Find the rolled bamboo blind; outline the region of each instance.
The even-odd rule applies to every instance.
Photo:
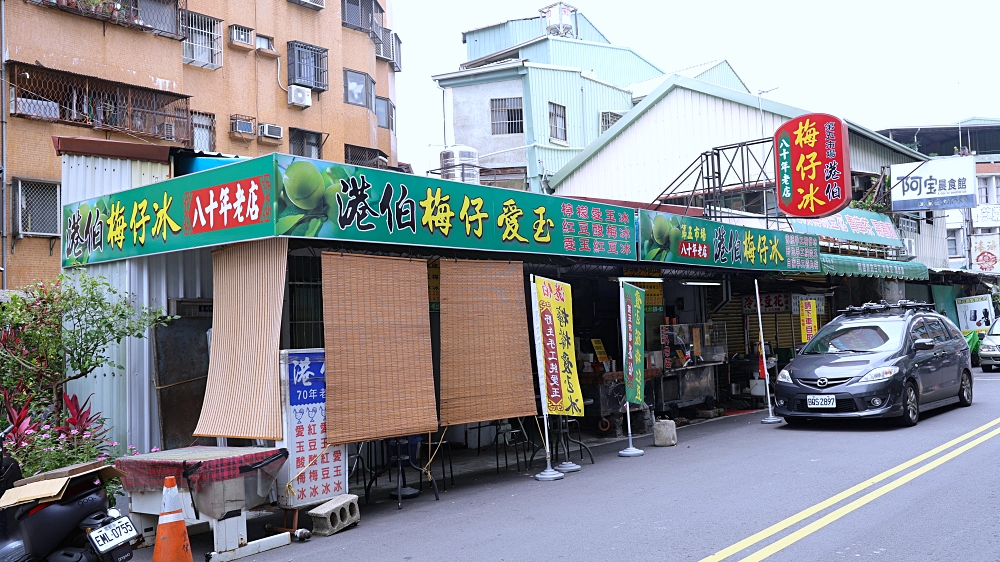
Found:
[[[441,319],[440,412],[442,426],[534,415],[536,410],[529,344],[522,262],[466,261],[440,260]]]
[[[328,442],[335,445],[369,440],[429,433],[438,429],[431,349],[427,267],[426,260],[352,255],[325,252],[322,256],[323,313],[326,362]]]
[[[287,238],[273,238],[234,245],[213,252],[213,334],[205,399],[194,435],[198,436],[282,440],[280,376],[279,371],[279,341],[285,277],[287,266]]]

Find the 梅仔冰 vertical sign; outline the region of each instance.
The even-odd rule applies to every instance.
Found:
[[[543,400],[547,413],[558,415],[583,416],[583,401],[576,368],[576,355],[573,329],[571,288],[569,284],[534,276],[535,290],[533,294],[536,352],[538,356],[540,388],[544,394]]]
[[[621,307],[622,333],[624,351],[624,379],[626,390],[626,400],[631,403],[640,404],[644,402],[644,334],[645,290],[627,283],[622,283],[622,303]]]
[[[774,135],[774,158],[778,183],[778,208],[788,216],[807,218],[824,217],[838,212],[848,206],[852,198],[847,125],[841,120],[831,115],[815,113],[793,118],[781,126]]]

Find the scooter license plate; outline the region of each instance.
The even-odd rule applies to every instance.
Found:
[[[138,537],[138,534],[132,523],[128,517],[120,517],[108,525],[92,531],[89,535],[90,540],[99,553],[104,554]]]

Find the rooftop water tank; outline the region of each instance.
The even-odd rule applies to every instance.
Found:
[[[479,152],[474,148],[462,145],[453,145],[444,149],[440,154],[441,178],[465,183],[479,184],[480,180],[479,169]]]

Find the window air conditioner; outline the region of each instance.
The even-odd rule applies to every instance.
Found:
[[[276,139],[283,139],[283,131],[282,127],[272,124],[262,123],[258,125],[258,136]]]
[[[289,85],[288,90],[288,105],[291,105],[303,108],[311,107],[312,101],[311,90],[305,87],[294,85]]]
[[[915,240],[911,238],[905,238],[904,236],[903,240],[905,248],[906,255],[911,256],[916,256]]]
[[[165,140],[171,141],[175,141],[175,130],[174,123],[160,123],[157,127],[157,135]]]
[[[239,119],[231,119],[231,125],[230,132],[234,132],[244,134],[252,135],[254,132],[254,125],[252,121]]]

